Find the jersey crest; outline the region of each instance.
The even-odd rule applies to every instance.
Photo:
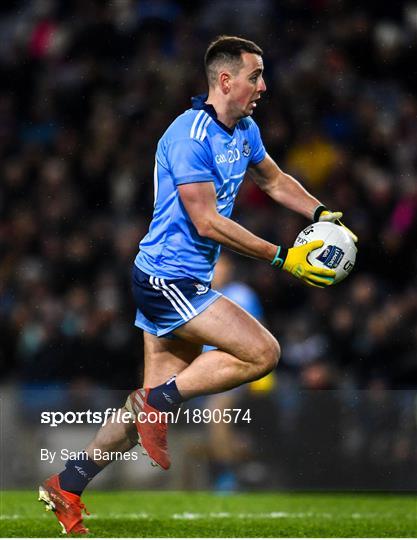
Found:
[[[243,143],[243,147],[242,154],[244,157],[249,157],[249,156],[251,152],[251,148],[247,140],[245,139]]]

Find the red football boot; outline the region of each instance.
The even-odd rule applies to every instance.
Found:
[[[88,534],[89,530],[84,526],[82,518],[82,509],[88,516],[89,513],[82,502],[79,496],[70,492],[63,490],[60,485],[58,473],[43,482],[39,489],[39,500],[45,504],[47,510],[52,510],[55,514],[63,530],[64,534],[74,533],[79,534]]]
[[[162,419],[160,419],[160,412],[148,404],[147,400],[150,389],[139,389],[131,393],[128,398],[125,406],[133,414],[136,427],[138,433],[139,443],[144,449],[151,460],[152,465],[158,465],[164,469],[169,469],[170,465],[170,458],[168,453],[167,440],[167,423]],[[152,422],[147,420],[148,413],[152,413],[151,417]],[[154,422],[156,418],[161,421]]]

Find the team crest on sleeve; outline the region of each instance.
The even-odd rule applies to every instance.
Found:
[[[244,157],[249,157],[249,156],[251,152],[251,148],[247,140],[245,139],[243,143],[243,147],[242,154]]]

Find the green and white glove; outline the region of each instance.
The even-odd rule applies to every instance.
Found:
[[[329,210],[323,205],[319,205],[314,211],[313,220],[315,222],[331,222],[343,227],[348,233],[351,237],[354,242],[357,243],[358,239],[357,235],[352,232],[349,228],[345,226],[341,220],[343,213],[339,211],[333,212]]]
[[[278,245],[277,253],[270,265],[282,268],[307,284],[313,286],[323,288],[333,284],[335,276],[335,271],[317,267],[310,264],[307,259],[308,254],[312,251],[321,247],[324,243],[321,239],[302,245],[286,249]]]

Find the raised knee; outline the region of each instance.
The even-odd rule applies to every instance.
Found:
[[[272,336],[268,336],[262,345],[262,349],[259,353],[257,360],[257,366],[259,370],[258,376],[263,376],[267,374],[273,370],[277,366],[281,353],[281,349],[279,344],[277,340]]]
[[[279,344],[277,340],[272,336],[269,344],[268,349],[265,360],[265,367],[268,372],[272,371],[277,365],[281,355],[281,349]]]

